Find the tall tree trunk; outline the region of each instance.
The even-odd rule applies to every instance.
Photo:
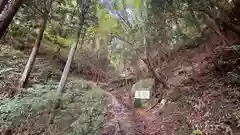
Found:
[[[82,13],[82,17],[81,19],[80,26],[77,33],[76,43],[73,44],[69,52],[67,61],[65,65],[64,70],[62,74],[61,79],[58,86],[57,91],[57,98],[52,107],[50,108],[53,109],[49,112],[51,113],[49,119],[48,123],[51,124],[52,124],[55,116],[56,110],[57,109],[59,108],[61,100],[61,96],[64,91],[64,87],[66,83],[68,75],[73,58],[78,45],[80,36],[83,28],[85,16],[85,13]],[[83,38],[81,43],[82,44],[84,39]],[[83,36],[84,38],[84,35]]]
[[[0,0],[0,14],[1,14],[5,7],[8,3],[8,0]]]
[[[155,68],[151,61],[153,60],[150,54],[150,45],[149,40],[145,38],[146,45],[145,52],[146,56],[145,60],[144,58],[141,58],[143,61],[145,63],[152,74],[154,76],[155,80],[156,81],[162,84],[164,88],[169,88],[169,87],[165,79],[163,78],[165,78],[163,74],[159,72],[157,72],[156,73]]]
[[[11,5],[9,5],[7,10],[3,11],[1,15],[0,16],[0,39],[1,39],[7,29],[11,22],[13,18],[22,4],[22,0],[11,0],[11,3],[7,3]],[[4,0],[2,1],[6,1],[8,0]],[[5,4],[4,8],[6,6]],[[2,2],[1,3],[2,5]]]
[[[43,36],[47,23],[49,12],[49,10],[45,10],[45,12],[43,16],[43,19],[41,23],[41,27],[38,34],[37,39],[36,38],[35,43],[29,58],[24,70],[24,71],[21,78],[19,82],[19,87],[22,88],[26,87],[29,75],[30,75],[30,73],[35,61],[37,53],[41,44],[41,43]]]

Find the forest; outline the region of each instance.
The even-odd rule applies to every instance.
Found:
[[[200,0],[196,1],[190,0],[0,0],[0,135],[7,135],[240,135],[240,0]]]

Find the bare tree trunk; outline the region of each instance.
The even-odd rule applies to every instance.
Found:
[[[8,6],[8,9],[2,12],[0,16],[0,39],[1,39],[7,29],[11,22],[13,18],[22,4],[22,0],[12,0],[11,2],[13,3],[7,3],[11,5]],[[3,1],[7,1],[8,0],[4,0],[0,3],[2,4]],[[6,6],[5,4],[4,8]]]
[[[147,66],[148,68],[152,73],[157,82],[161,83],[162,84],[164,88],[169,88],[169,85],[168,87],[167,83],[164,78],[162,74],[161,73],[157,73],[155,70],[155,69],[152,64],[151,61],[150,55],[148,54],[147,53],[147,58],[145,59],[141,58]]]
[[[68,59],[65,65],[63,73],[59,84],[57,90],[58,95],[59,95],[64,92],[62,91],[65,89],[63,89],[66,82],[67,78],[70,68],[74,55],[75,51],[76,51],[77,45],[79,42],[79,40],[77,40],[75,44],[73,44],[69,52]]]
[[[42,17],[44,17],[41,23],[41,27],[38,34],[37,39],[36,38],[35,43],[29,58],[24,70],[24,71],[21,78],[19,82],[19,87],[22,88],[26,87],[29,75],[30,75],[30,73],[35,61],[37,53],[41,44],[41,43],[43,36],[47,23],[49,12],[49,10],[45,10],[44,16]]]
[[[79,39],[81,34],[81,32],[83,28],[85,16],[85,13],[82,13],[82,16],[80,24],[80,28],[78,30],[77,34],[76,43],[73,44],[69,52],[67,61],[65,65],[64,70],[62,74],[61,79],[58,86],[57,91],[57,98],[55,102],[54,102],[50,112],[51,113],[49,119],[48,123],[51,124],[52,124],[55,117],[56,109],[58,109],[60,105],[61,100],[61,96],[64,91],[64,87],[66,83],[68,75],[73,58],[78,44],[79,43]],[[81,45],[82,44],[84,39],[82,39]],[[82,37],[84,38],[84,36]]]
[[[8,3],[8,0],[0,0],[0,14],[1,14],[5,7]]]

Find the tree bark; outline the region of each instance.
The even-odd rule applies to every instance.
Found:
[[[2,12],[0,16],[0,39],[1,39],[7,29],[11,22],[13,18],[19,9],[22,4],[22,0],[12,0],[12,2],[7,4],[11,4],[8,7],[8,9]],[[8,1],[6,0],[2,0],[1,3],[1,5],[3,1]],[[5,4],[4,8],[6,6]]]
[[[0,14],[1,14],[5,7],[8,3],[8,0],[0,0]]]
[[[56,100],[53,104],[52,110],[50,111],[51,115],[49,118],[48,123],[48,124],[52,124],[55,116],[56,110],[60,105],[61,100],[61,96],[64,91],[64,87],[66,83],[68,75],[71,65],[72,61],[74,57],[75,52],[77,48],[78,42],[79,44],[79,40],[81,33],[81,32],[83,28],[85,16],[85,13],[82,13],[82,17],[81,19],[80,26],[77,33],[76,43],[73,44],[69,52],[67,61],[65,65],[64,70],[61,77],[57,90],[57,95]],[[82,44],[83,42],[83,38],[81,43]]]
[[[79,42],[79,40],[76,40],[78,41],[74,44],[72,46],[69,52],[68,58],[64,68],[64,70],[59,84],[57,90],[58,95],[59,95],[64,92],[62,91],[65,89],[63,89],[67,79],[71,64],[77,47],[77,45]]]
[[[22,88],[26,87],[29,76],[32,68],[36,59],[37,51],[38,53],[39,47],[40,47],[44,32],[46,27],[49,14],[49,10],[46,10],[44,16],[42,17],[44,17],[41,23],[41,27],[38,34],[37,39],[36,38],[35,43],[29,58],[24,70],[24,71],[21,78],[19,82],[19,87]]]

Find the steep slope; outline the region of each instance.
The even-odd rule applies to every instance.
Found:
[[[80,132],[83,134],[94,134],[98,135],[105,119],[104,115],[105,111],[104,103],[105,97],[103,91],[86,81],[76,76],[69,75],[68,82],[65,87],[66,91],[63,96],[61,107],[58,109],[54,124],[50,125],[47,124],[49,113],[49,104],[54,97],[56,92],[55,91],[61,76],[61,71],[58,67],[58,64],[51,61],[48,56],[42,57],[43,56],[38,57],[30,78],[28,87],[27,89],[23,89],[21,93],[17,93],[17,85],[18,81],[28,57],[22,52],[16,50],[6,45],[2,45],[0,55],[0,96],[0,134],[12,135],[29,134],[33,135],[38,134],[79,134]]]
[[[201,134],[220,135],[228,134],[235,135],[240,134],[239,124],[240,105],[239,101],[240,97],[240,84],[239,80],[240,72],[240,61],[239,59],[240,55],[234,50],[234,46],[228,46],[224,45],[222,39],[217,36],[212,36],[214,37],[205,43],[208,47],[213,48],[212,52],[206,51],[203,44],[194,49],[186,49],[181,51],[176,54],[178,57],[169,62],[162,71],[168,76],[168,83],[172,87],[165,92],[166,94],[165,98],[167,101],[164,106],[160,104],[148,111],[140,109],[135,109],[135,113],[130,118],[135,122],[132,126],[132,129],[137,131],[138,134],[151,135],[172,135],[170,134],[179,135]],[[117,88],[113,90],[110,89],[112,94],[116,97],[121,97],[116,99],[118,99],[120,103],[125,104],[128,100],[129,95],[123,92],[122,88]],[[221,69],[220,72],[215,66],[212,60],[216,61]],[[112,113],[112,119],[117,119],[114,117],[122,117]],[[129,110],[133,111],[131,106]]]

